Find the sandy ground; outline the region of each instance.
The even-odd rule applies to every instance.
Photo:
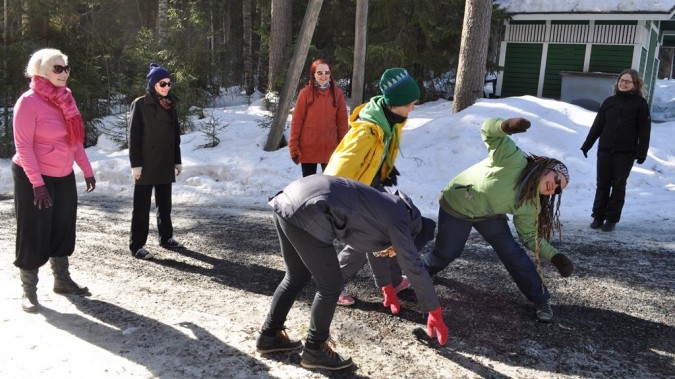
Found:
[[[131,199],[110,197],[102,191],[80,196],[77,249],[71,260],[73,278],[90,288],[92,296],[61,296],[51,292],[53,277],[47,265],[41,270],[38,294],[43,309],[36,315],[21,311],[18,271],[13,265],[15,229],[12,197],[0,195],[0,242],[3,250],[0,271],[0,300],[1,378],[435,378],[671,378],[675,376],[675,242],[672,236],[673,220],[662,220],[659,229],[622,222],[614,233],[593,232],[584,225],[566,225],[566,239],[557,245],[572,258],[578,269],[572,277],[563,280],[548,263],[544,267],[556,318],[552,324],[536,323],[532,306],[523,298],[490,248],[477,235],[471,238],[462,257],[434,279],[451,337],[445,347],[415,337],[415,329],[424,326],[426,316],[419,312],[413,290],[401,292],[403,311],[394,317],[381,306],[381,297],[365,269],[347,287],[359,296],[354,307],[337,309],[332,330],[338,351],[354,358],[355,367],[337,372],[302,369],[299,352],[259,355],[255,350],[256,335],[268,309],[272,293],[284,274],[270,210],[228,207],[226,199],[221,205],[206,207],[174,205],[175,237],[185,242],[187,248],[177,252],[156,247],[154,219],[147,247],[158,255],[152,262],[133,259],[127,250]],[[313,288],[307,288],[293,309],[286,324],[292,337],[306,336]]]

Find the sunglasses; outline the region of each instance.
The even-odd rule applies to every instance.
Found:
[[[554,183],[556,184],[556,188],[554,192],[554,193],[558,195],[562,192],[561,179],[560,175],[558,174],[557,173],[554,179]]]
[[[331,71],[316,71],[315,73],[318,75],[330,75],[331,73]]]
[[[60,65],[53,65],[53,72],[56,74],[60,74],[64,72],[67,74],[69,74],[70,70],[70,66],[68,65],[64,66]]]
[[[172,86],[172,82],[161,81],[158,83],[161,88],[165,88],[167,86],[171,87]]]

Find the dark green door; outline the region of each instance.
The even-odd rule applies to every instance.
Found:
[[[593,45],[591,49],[591,55],[589,68],[589,72],[593,72],[618,73],[627,68],[631,68],[632,58],[634,49],[632,45]]]
[[[506,50],[506,54],[502,86],[501,96],[505,97],[527,95],[537,96],[538,83],[543,44],[527,43],[508,43]]]
[[[560,74],[561,71],[583,71],[583,67],[585,51],[585,45],[577,44],[549,44],[548,49],[542,96],[547,98],[560,99],[561,84],[562,80]]]

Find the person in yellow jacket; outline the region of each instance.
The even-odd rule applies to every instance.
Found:
[[[390,68],[385,71],[381,77],[379,85],[382,95],[371,98],[368,102],[357,107],[350,116],[349,121],[350,129],[331,156],[324,174],[353,179],[383,191],[385,186],[396,185],[396,177],[398,173],[394,165],[399,150],[401,133],[409,114],[414,108],[420,96],[420,90],[416,82],[404,68]],[[376,285],[381,289],[393,284],[396,293],[409,287],[410,283],[402,274],[399,266],[394,258],[376,257],[372,254],[356,250],[348,245],[338,255],[342,273],[345,283],[363,267],[366,262],[370,263]],[[354,303],[353,296],[344,290],[338,301],[338,305],[350,305]]]

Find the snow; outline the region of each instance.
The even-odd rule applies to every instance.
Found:
[[[451,114],[451,101],[440,100],[419,105],[412,112],[403,133],[401,151],[396,163],[400,173],[398,189],[409,194],[424,214],[435,219],[438,211],[438,194],[451,178],[487,155],[479,131],[481,124],[490,117],[525,117],[533,123],[528,132],[511,136],[525,152],[554,157],[567,164],[571,177],[569,185],[563,192],[560,218],[565,229],[584,228],[591,220],[591,210],[595,189],[596,144],[585,159],[580,149],[596,113],[565,102],[528,96],[494,99],[481,99],[474,105],[457,114]],[[206,119],[194,122],[203,123],[214,117],[227,126],[219,132],[220,144],[214,148],[196,148],[207,142],[205,135],[197,131],[182,135],[183,172],[173,186],[173,201],[177,206],[194,204],[269,210],[266,200],[292,181],[301,178],[301,168],[292,163],[287,148],[269,152],[264,151],[268,131],[257,124],[266,112],[259,97],[248,106],[241,97],[229,96],[220,100],[217,107],[205,110]],[[642,166],[635,164],[628,180],[626,199],[619,231],[613,238],[623,241],[663,244],[675,249],[675,240],[671,235],[675,227],[675,146],[672,142],[675,134],[675,80],[657,80],[653,110],[653,121],[649,156]],[[107,192],[109,196],[132,200],[133,186],[127,150],[121,150],[104,136],[97,145],[87,149],[97,180],[96,193]],[[11,178],[10,159],[0,160],[0,173],[3,178]],[[12,180],[2,180],[0,184],[0,193],[12,194]],[[84,182],[81,172],[76,168],[78,187],[84,197]],[[110,126],[119,116],[110,116],[103,122]]]
[[[546,0],[497,0],[496,3],[511,12],[516,13],[546,13],[551,12],[574,13],[606,13],[611,12],[615,13],[628,12],[634,13],[639,12],[650,12],[667,13],[672,11],[675,7],[675,1],[647,0],[610,0],[606,1],[590,0],[558,0],[554,1]]]

